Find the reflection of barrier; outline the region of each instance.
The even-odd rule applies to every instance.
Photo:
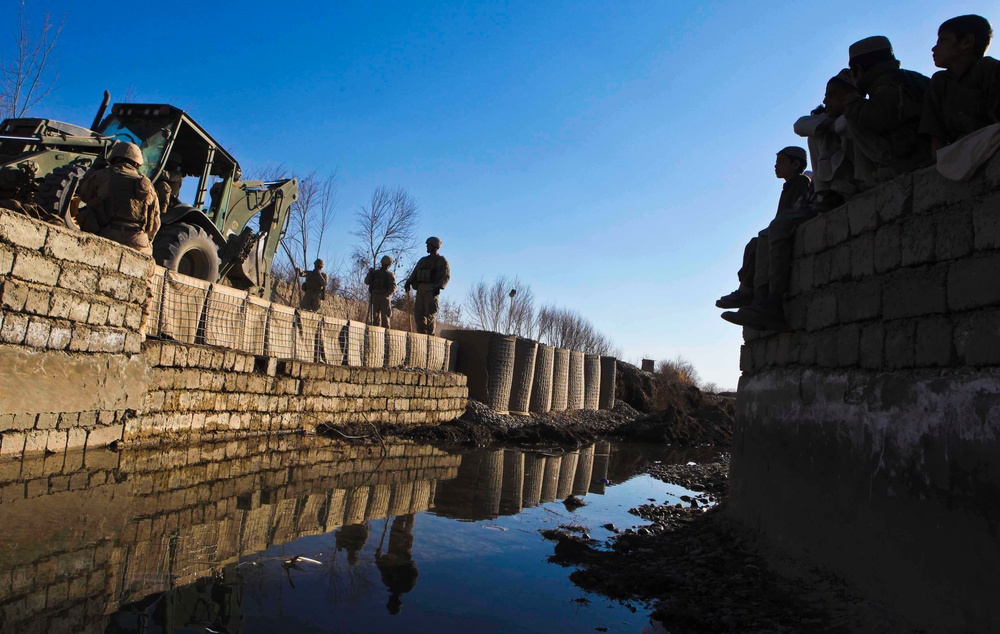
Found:
[[[603,410],[613,409],[615,405],[616,391],[617,360],[613,357],[603,355],[600,359],[601,367],[600,389],[599,400],[599,408]]]
[[[552,402],[553,376],[554,347],[540,343],[537,350],[530,402],[530,411],[537,413],[546,413],[551,410]]]
[[[583,409],[584,403],[585,357],[584,353],[576,351],[571,351],[569,359],[567,405],[567,409],[572,410],[578,410]]]
[[[330,364],[375,367],[411,367],[424,369],[453,371],[457,347],[442,338],[382,328],[277,304],[224,285],[209,283],[156,266],[151,283],[152,295],[145,334],[152,337],[168,336],[180,342],[209,345],[278,358]]]
[[[583,409],[590,410],[595,410],[599,409],[600,386],[601,380],[601,358],[597,355],[585,355],[584,360],[584,390]]]
[[[518,337],[515,344],[514,366],[512,376],[512,383],[509,404],[509,412],[526,415],[529,411],[531,392],[535,368],[535,362],[538,345],[535,341]]]
[[[567,409],[568,386],[570,358],[570,351],[562,348],[554,348],[553,369],[553,377],[551,403],[551,410],[556,411],[562,411]]]

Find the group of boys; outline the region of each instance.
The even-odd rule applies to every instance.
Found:
[[[979,15],[963,15],[942,23],[932,53],[935,66],[942,69],[929,79],[918,72],[901,69],[888,38],[878,35],[855,42],[849,49],[849,67],[828,80],[823,105],[793,125],[794,132],[807,138],[812,164],[812,179],[806,174],[807,150],[792,145],[777,152],[775,176],[785,181],[774,220],[746,245],[738,289],[715,302],[719,308],[739,310],[722,313],[722,318],[734,324],[765,330],[787,330],[781,301],[788,286],[795,228],[812,217],[841,205],[857,193],[934,162],[937,151],[978,130],[1000,122],[1000,61],[984,55],[993,37],[990,23]]]

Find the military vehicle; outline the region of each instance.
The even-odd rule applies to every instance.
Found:
[[[155,184],[171,170],[178,176],[198,178],[191,205],[179,202],[190,186],[173,193],[170,205],[161,211],[161,227],[153,243],[155,261],[168,269],[208,281],[217,281],[264,296],[270,292],[270,266],[287,224],[290,206],[298,195],[297,179],[271,181],[243,180],[239,163],[184,111],[167,104],[115,104],[104,118],[111,97],[107,92],[90,129],[49,119],[35,118],[9,118],[0,123],[0,198],[35,204],[59,217],[68,226],[75,227],[76,204],[73,197],[80,180],[89,168],[105,165],[110,148],[120,140],[138,144],[145,160],[140,170]]]

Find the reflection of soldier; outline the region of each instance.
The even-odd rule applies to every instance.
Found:
[[[413,590],[418,576],[418,571],[415,563],[412,558],[414,515],[408,514],[395,517],[390,530],[388,552],[381,554],[381,544],[376,551],[376,564],[380,571],[383,583],[390,592],[390,596],[386,607],[390,614],[398,614],[402,606],[401,595]]]
[[[390,299],[396,288],[396,282],[394,274],[388,270],[393,261],[390,256],[382,256],[380,269],[370,269],[364,281],[369,288],[370,294],[371,313],[370,324],[389,328],[391,313],[391,304]]]
[[[180,203],[179,196],[183,181],[183,175],[181,171],[181,165],[182,157],[178,151],[173,151],[169,157],[166,168],[162,172],[155,185],[158,201],[162,212]]]
[[[417,291],[414,306],[414,315],[417,332],[434,335],[435,317],[438,307],[438,295],[446,286],[450,278],[450,269],[447,260],[442,256],[438,255],[438,251],[442,245],[442,241],[436,237],[429,237],[426,242],[428,255],[419,260],[405,283],[405,289],[408,293],[411,286],[415,286]]]
[[[121,142],[114,146],[109,157],[111,167],[89,171],[81,181],[77,194],[87,206],[80,211],[79,222],[81,229],[109,238],[151,256],[152,252],[152,241],[160,225],[159,207],[153,186],[148,179],[137,171],[144,161],[137,145]]]
[[[328,282],[328,278],[327,274],[321,272],[325,262],[321,259],[317,259],[314,264],[314,269],[310,271],[305,272],[297,268],[295,273],[300,277],[306,277],[302,285],[303,296],[300,303],[301,308],[311,311],[315,311],[319,309],[321,303],[325,298],[326,289]]]
[[[363,548],[369,536],[369,530],[367,524],[357,524],[343,527],[335,532],[336,552],[347,550],[347,559],[350,566],[356,566],[358,562],[358,554]]]

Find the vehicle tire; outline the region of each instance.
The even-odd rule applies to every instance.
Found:
[[[71,228],[76,228],[75,219],[69,215],[70,202],[80,181],[88,170],[87,166],[76,164],[59,166],[44,177],[39,187],[36,199],[37,204],[63,218]]]
[[[197,226],[185,223],[177,223],[161,230],[154,241],[154,258],[158,264],[176,272],[210,282],[218,282],[220,265],[218,247],[206,231]]]

